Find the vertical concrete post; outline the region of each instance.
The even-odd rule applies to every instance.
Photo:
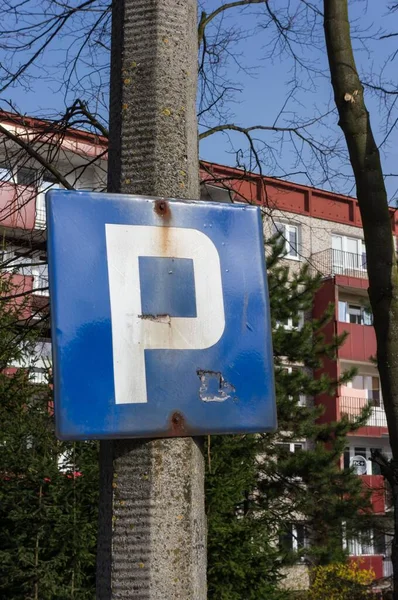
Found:
[[[196,112],[195,108],[197,73],[197,0],[113,0],[112,35],[108,191],[170,197],[199,198],[199,189]],[[97,596],[100,600],[119,599],[164,600],[206,600],[206,557],[204,499],[204,469],[202,451],[197,440],[183,438],[163,440],[121,440],[101,443],[101,488],[97,575]]]

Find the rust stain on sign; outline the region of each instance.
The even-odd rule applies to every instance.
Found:
[[[169,202],[165,200],[156,200],[155,202],[154,209],[155,213],[166,221],[168,221],[171,217],[171,212]]]
[[[182,436],[187,435],[188,431],[186,425],[184,417],[181,413],[176,411],[172,415],[170,421],[170,434],[173,436]]]
[[[158,217],[160,217],[162,221],[162,225],[159,229],[159,256],[168,256],[170,243],[169,238],[169,224],[172,218],[172,216],[169,202],[163,199],[155,200],[154,211]]]

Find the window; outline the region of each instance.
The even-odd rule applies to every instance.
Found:
[[[381,475],[381,471],[380,466],[379,464],[373,461],[370,462],[370,466],[371,474],[374,475]],[[380,453],[382,449],[378,448],[369,448],[369,453],[368,455],[370,460],[373,451],[378,450]]]
[[[51,189],[59,189],[60,187],[59,183],[55,182],[53,177],[47,175],[39,187],[37,196],[36,201],[36,218],[35,222],[36,228],[44,228],[46,225],[46,215],[45,198],[45,194]]]
[[[37,342],[35,346],[34,354],[37,359],[49,364],[51,363],[52,351],[52,345],[49,339],[44,338]]]
[[[349,382],[348,386],[356,390],[364,390],[365,394],[364,395],[366,399],[370,400],[373,406],[378,407],[382,407],[381,402],[381,396],[380,381],[378,376],[369,375],[363,374],[359,374],[354,376],[351,382]]]
[[[285,258],[294,259],[299,260],[299,226],[290,224],[283,223],[279,223],[275,222],[273,225],[274,233],[280,233],[284,241]]]
[[[275,326],[283,328],[286,330],[301,330],[304,325],[304,311],[299,311],[295,317],[290,317],[285,320],[277,321]]]
[[[279,535],[279,545],[281,550],[286,553],[303,551],[304,549],[309,547],[309,537],[307,528],[304,523],[286,523]]]
[[[370,555],[384,555],[386,552],[386,545],[384,533],[374,529],[370,529],[369,531],[360,533],[356,538],[348,541],[348,548],[349,554],[353,556]]]
[[[29,360],[29,364],[31,369],[30,374],[30,379],[33,383],[44,384],[48,382],[47,374],[48,370],[52,363],[51,346],[51,342],[44,339],[36,344],[33,352]]]
[[[60,453],[57,458],[57,462],[59,470],[64,473],[69,471],[72,470],[71,465],[72,460],[71,462],[70,450],[66,450],[66,451]]]
[[[232,203],[232,192],[227,188],[219,187],[206,184],[201,184],[201,192],[200,196],[201,200],[220,202],[227,203]]]
[[[45,263],[46,255],[37,251],[34,251],[28,248],[18,247],[7,245],[0,249],[0,272],[3,270],[33,277],[33,289],[36,290],[36,294],[48,295],[48,290],[42,290],[39,288],[48,288],[48,267]]]
[[[38,171],[35,169],[27,167],[19,167],[16,173],[16,181],[18,185],[25,186],[36,186],[38,182]]]
[[[346,447],[344,453],[344,468],[347,469],[352,466],[353,466],[358,475],[380,475],[380,469],[379,465],[371,460],[372,452],[375,450],[382,452],[388,456],[388,454],[380,448],[366,447]],[[354,457],[362,457],[365,462],[364,468],[365,472],[363,472],[363,465],[359,465],[357,470],[355,464]]]
[[[43,182],[48,182],[49,186],[50,185],[58,183],[58,180],[56,176],[50,171],[46,169],[43,174],[42,178]]]
[[[373,315],[370,309],[364,308],[362,308],[362,324],[368,326],[369,326],[373,325]]]
[[[4,271],[12,271],[15,267],[16,263],[15,259],[16,255],[14,249],[10,246],[4,246],[0,251],[0,269]]]
[[[33,277],[33,289],[36,294],[45,296],[49,295],[48,286],[48,268],[47,264],[42,264],[44,265],[39,265],[31,267],[31,273]]]
[[[20,345],[21,355],[17,360],[13,360],[10,364],[10,366],[18,368],[29,368],[29,378],[32,383],[48,383],[47,373],[52,364],[51,343],[49,340],[44,339],[37,342],[33,348],[29,344],[26,347],[22,342]]]
[[[355,238],[333,234],[332,237],[332,259],[334,268],[337,273],[343,273],[352,270],[366,270],[366,252],[363,240]]]
[[[281,453],[285,455],[286,457],[290,453],[295,453],[303,450],[304,448],[304,442],[291,442],[289,443],[284,442],[280,443],[277,443],[277,446],[281,449]]]
[[[37,194],[36,205],[36,215],[35,224],[37,228],[40,228],[46,225],[46,215],[45,198],[45,194],[42,192]]]
[[[349,304],[347,304],[347,314],[348,322],[356,324],[361,324],[361,307],[357,305]]]
[[[390,484],[386,481],[385,482],[385,511],[392,511],[394,508],[393,497],[391,488]]]
[[[12,182],[13,180],[12,171],[10,167],[5,163],[0,163],[0,182]]]
[[[344,469],[348,469],[350,466],[350,450],[347,446],[344,451],[343,460],[343,467]]]
[[[304,394],[299,394],[297,399],[297,404],[300,406],[307,406],[307,396]],[[300,370],[300,368],[296,366],[286,366],[282,368],[288,373],[296,372]],[[290,395],[289,394],[289,399],[293,400],[294,396]]]
[[[11,245],[5,245],[0,251],[0,269],[21,274],[22,275],[31,275],[31,269],[29,266],[32,262],[36,262],[39,260],[29,248],[16,247]]]
[[[344,322],[357,324],[364,325],[373,325],[373,316],[370,311],[359,304],[351,303],[344,301],[339,301],[338,306],[338,317],[340,322]]]
[[[32,369],[30,373],[30,381],[37,384],[43,384],[47,383],[46,369],[36,368],[37,367],[33,368]]]
[[[57,455],[57,461],[58,467],[60,472],[66,474],[70,478],[74,478],[81,477],[82,473],[76,469],[80,468],[76,464],[76,458],[73,450],[66,450]]]

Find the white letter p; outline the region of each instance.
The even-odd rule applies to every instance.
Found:
[[[225,318],[219,254],[214,244],[208,236],[195,229],[167,227],[106,224],[106,242],[110,295],[115,397],[116,404],[137,403],[147,403],[145,360],[145,349],[195,350],[208,348],[218,342],[224,332]],[[142,308],[139,269],[139,256],[143,257],[178,258],[192,259],[196,297],[196,317],[147,316],[142,314]]]

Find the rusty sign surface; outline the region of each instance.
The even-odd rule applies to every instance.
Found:
[[[276,428],[272,349],[264,250],[260,210],[254,206],[196,201],[182,201],[76,191],[52,191],[47,194],[48,248],[53,340],[54,384],[57,433],[61,439],[156,437],[268,431]]]

